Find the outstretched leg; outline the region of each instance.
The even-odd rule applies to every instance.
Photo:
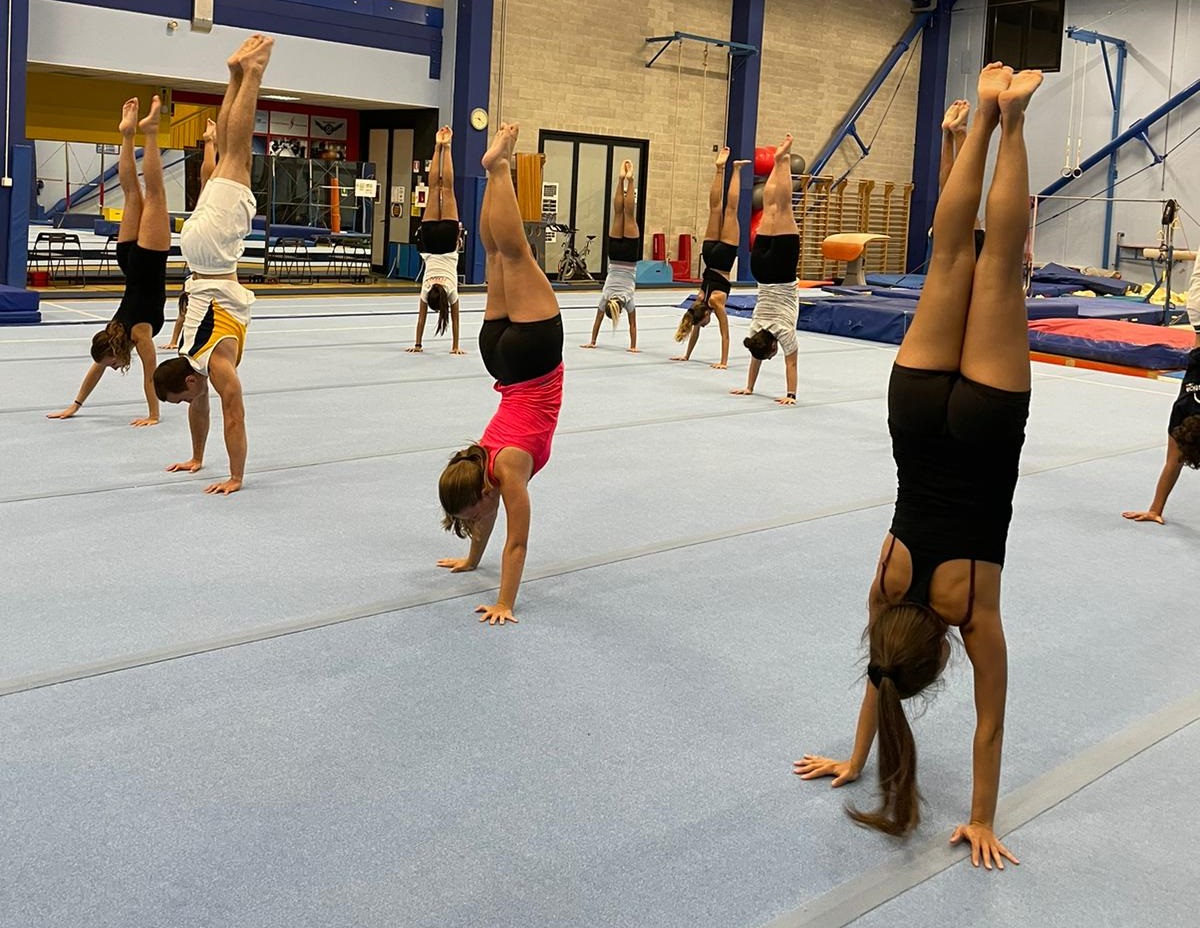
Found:
[[[502,271],[504,294],[508,318],[515,323],[534,322],[553,318],[559,314],[559,306],[549,281],[535,260],[526,237],[511,172],[511,161],[520,126],[502,123],[491,146],[482,158],[482,165],[487,172],[489,192],[492,196],[488,218],[489,233],[494,242]]]
[[[441,180],[443,144],[442,139],[444,129],[438,129],[436,137],[429,175],[429,192],[422,216],[422,221],[436,221],[442,219],[442,198],[441,194],[442,184]]]
[[[131,98],[124,103],[119,128],[122,138],[118,167],[118,175],[124,198],[122,217],[118,233],[118,242],[135,242],[138,238],[143,204],[143,200],[134,153],[134,138],[138,125],[139,102],[137,98]]]
[[[623,237],[633,239],[640,238],[640,229],[636,217],[635,184],[632,161],[626,160],[622,167],[624,178],[621,189],[621,211],[623,218]]]
[[[625,194],[625,171],[623,165],[614,185],[612,203],[612,211],[609,232],[610,238],[625,238],[625,210],[624,206]]]
[[[896,361],[899,365],[930,370],[954,371],[960,368],[967,313],[975,270],[974,229],[981,195],[984,170],[990,139],[999,122],[999,94],[1008,88],[1013,75],[1010,68],[994,63],[986,66],[980,74],[978,89],[979,105],[974,119],[956,159],[935,211],[933,231],[933,249],[928,276],[918,302],[913,322],[902,343]]]
[[[202,191],[215,171],[217,163],[218,148],[216,138],[218,124],[209,118],[203,138],[203,159],[200,171],[200,190]]]
[[[505,293],[503,268],[496,239],[492,232],[492,222],[494,195],[494,185],[489,181],[485,187],[481,205],[479,237],[485,252],[486,297],[484,321],[508,318],[508,312]]]
[[[252,142],[258,93],[274,42],[272,38],[254,34],[228,60],[231,89],[240,76],[235,94],[231,100],[228,88],[218,119],[218,141],[221,157],[213,176],[223,178],[249,187],[251,180]],[[222,116],[225,121],[224,132],[221,127]]]
[[[724,212],[721,224],[719,239],[723,243],[735,246],[740,245],[740,224],[738,218],[738,211],[740,203],[741,177],[741,169],[752,162],[745,160],[735,160],[729,181]]]
[[[137,124],[143,135],[143,174],[145,185],[142,210],[137,236],[137,243],[142,248],[154,251],[169,251],[171,244],[171,231],[158,137],[161,103],[159,96],[153,95],[149,114]]]
[[[946,111],[941,126],[942,135],[941,154],[939,166],[939,196],[944,189],[953,165],[965,139],[970,106],[968,101],[959,99],[953,102]]]
[[[441,148],[440,152],[435,152],[435,168],[437,172],[437,184],[435,191],[439,203],[440,219],[456,221],[459,217],[454,189],[454,171],[452,159],[452,131],[449,126],[443,126],[436,136]]]
[[[1029,226],[1029,188],[1027,155],[1023,132],[1025,107],[1042,80],[1041,71],[1022,71],[1014,76],[1008,89],[1000,94],[1000,146],[986,206],[987,235],[976,267],[961,359],[962,375],[984,384],[1008,391],[1022,391],[1030,389],[1027,311],[1022,283],[1024,247]]]
[[[710,186],[708,219],[703,241],[720,240],[723,215],[723,207],[722,200],[725,177],[725,167],[729,159],[730,151],[728,147],[722,147],[715,160],[715,167],[713,179]]]
[[[792,137],[789,133],[776,149],[774,163],[765,185],[763,193],[763,213],[758,232],[763,235],[798,235],[799,232],[792,203],[793,182],[791,170],[791,155]]]

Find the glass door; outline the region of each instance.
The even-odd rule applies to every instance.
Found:
[[[575,249],[582,254],[586,251],[586,267],[593,277],[601,280],[607,271],[607,241],[611,216],[611,203],[621,165],[624,160],[630,160],[634,166],[636,211],[640,227],[644,222],[641,192],[645,186],[648,141],[643,140],[542,130],[539,140],[539,149],[545,156],[543,203],[543,220],[575,229]],[[547,230],[543,267],[550,276],[556,276],[568,237],[559,231]]]

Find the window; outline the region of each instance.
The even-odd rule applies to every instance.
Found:
[[[1060,70],[1063,40],[1064,0],[987,0],[987,27],[985,41],[985,61],[1001,61],[1017,70],[1025,69]]]

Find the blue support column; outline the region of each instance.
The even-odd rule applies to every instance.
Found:
[[[732,159],[753,159],[756,143],[757,121],[761,67],[761,56],[756,53],[730,57],[731,72],[726,141],[731,150]],[[733,0],[732,7],[730,38],[732,42],[760,49],[762,44],[764,20],[765,0]],[[743,183],[739,205],[739,222],[741,229],[748,233],[751,214],[751,194],[753,179],[749,172],[743,172]],[[744,233],[739,244],[737,278],[741,282],[751,282],[749,235]]]
[[[946,81],[949,59],[952,0],[944,0],[930,16],[924,28],[922,40],[913,170],[914,189],[910,205],[906,271],[912,272],[923,266],[928,246],[928,237],[938,196],[938,182],[940,155],[940,127],[945,105]]]
[[[470,125],[470,113],[477,108],[487,111],[489,106],[493,34],[493,3],[458,0],[454,60],[453,140],[452,147],[460,216],[468,229],[465,245],[466,281],[477,285],[485,280],[485,258],[479,235],[479,221],[486,175],[479,162],[488,147],[489,130],[480,131]]]
[[[24,142],[26,98],[26,76],[28,33],[28,0],[0,0],[0,7],[8,23],[8,28],[0,34],[0,44],[7,67],[0,70],[0,97],[7,102],[8,119],[0,124],[0,150],[3,154],[4,186],[0,186],[0,253],[3,257],[0,283],[23,288],[26,282],[26,264],[32,158],[25,152],[25,157],[17,156],[18,164],[14,163],[14,147]]]

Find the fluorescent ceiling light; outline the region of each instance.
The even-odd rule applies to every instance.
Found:
[[[301,97],[294,96],[270,94],[259,94],[260,99],[285,102],[293,102],[300,101]]]

